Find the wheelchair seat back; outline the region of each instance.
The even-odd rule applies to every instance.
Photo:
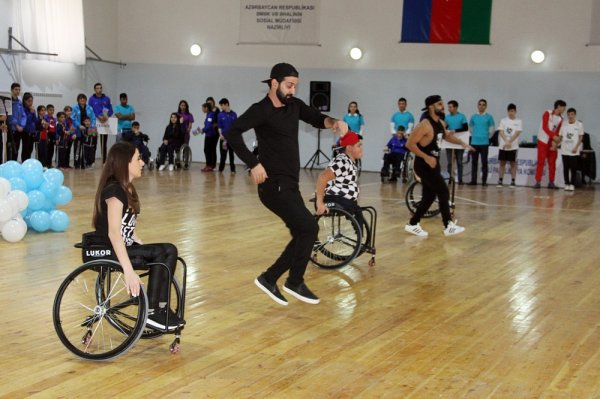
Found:
[[[84,263],[95,260],[110,260],[117,261],[117,258],[111,244],[104,238],[97,236],[95,232],[83,233],[81,243],[75,246],[82,249],[82,259]]]

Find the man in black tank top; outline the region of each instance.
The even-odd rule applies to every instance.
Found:
[[[427,237],[428,233],[420,226],[420,220],[437,196],[444,225],[444,235],[448,236],[462,233],[466,228],[457,225],[451,219],[448,188],[441,174],[439,159],[440,149],[438,145],[438,138],[443,138],[452,143],[458,144],[471,151],[474,149],[448,132],[439,114],[444,111],[444,103],[439,95],[433,95],[426,98],[424,111],[428,113],[410,134],[406,147],[415,154],[414,171],[420,177],[423,188],[423,195],[415,213],[405,227],[405,231],[421,237]]]

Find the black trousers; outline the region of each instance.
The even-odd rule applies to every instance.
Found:
[[[25,131],[17,132],[16,130],[8,134],[10,135],[7,139],[7,160],[13,160],[17,161],[18,159],[19,150],[21,149],[21,162],[23,162],[31,157],[33,149],[33,140],[30,134]],[[20,147],[22,142],[22,148]]]
[[[176,267],[178,253],[177,249],[173,244],[167,243],[158,243],[156,244],[142,244],[144,245],[135,244],[127,247],[127,251],[134,267],[135,268],[148,263],[164,263],[168,268],[173,277]],[[168,302],[169,281],[168,272],[161,266],[150,267],[147,291],[149,308],[157,308],[160,303]]]
[[[452,169],[451,171],[452,163],[452,152],[454,151],[455,160],[455,164],[457,168],[458,176],[458,182],[463,182],[463,158],[464,150],[454,149],[446,149],[447,161],[447,171],[449,175],[452,175]],[[486,163],[487,166],[487,160]]]
[[[357,201],[353,201],[349,199],[343,197],[339,195],[324,195],[324,202],[327,203],[334,202],[353,215],[356,220],[361,228],[361,234],[365,237],[366,232],[366,239],[363,239],[363,242],[370,242],[370,228],[366,223],[364,217],[363,212]]]
[[[579,156],[562,155],[563,168],[564,176],[564,183],[567,185],[574,185],[576,180],[576,174],[579,160]]]
[[[451,218],[449,199],[449,192],[448,187],[441,174],[439,158],[435,168],[431,168],[421,157],[416,157],[414,164],[414,168],[417,175],[421,178],[422,190],[422,198],[415,213],[410,220],[410,224],[414,225],[418,223],[437,197],[444,226],[446,227]]]
[[[206,160],[206,166],[213,168],[216,168],[217,162],[217,147],[219,139],[219,135],[216,135],[211,137],[207,136],[205,137],[204,152]]]
[[[392,168],[392,177],[398,177],[400,174],[400,167],[403,160],[406,154],[394,153],[385,153],[383,159],[384,163],[381,172],[381,176],[389,176],[389,171],[390,165]]]
[[[219,167],[219,171],[224,171],[225,165],[227,158],[228,153],[229,155],[229,163],[231,172],[235,172],[234,153],[233,148],[228,145],[226,141],[221,139],[219,142],[220,160]]]
[[[481,157],[482,165],[482,183],[486,183],[488,174],[488,155],[489,145],[471,145],[476,150],[472,154],[472,164],[471,183],[477,183],[478,171],[478,157]]]
[[[290,179],[276,179],[272,177],[258,186],[258,194],[261,201],[266,207],[283,221],[290,231],[292,238],[276,261],[265,272],[266,280],[270,283],[275,283],[285,272],[289,270],[288,282],[292,285],[298,285],[305,281],[303,277],[318,233],[318,226],[315,218],[305,205],[299,190],[298,183]]]
[[[168,164],[174,164],[175,156],[175,151],[180,148],[182,144],[173,140],[169,140],[167,145],[163,144],[159,147],[160,159],[163,163],[168,159]],[[148,158],[150,156],[148,153]]]

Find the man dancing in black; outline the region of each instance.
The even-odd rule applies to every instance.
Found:
[[[298,72],[291,64],[279,63],[272,67],[270,78],[262,82],[269,84],[269,91],[266,97],[253,105],[235,121],[226,135],[226,139],[237,155],[251,170],[251,177],[258,186],[258,194],[261,201],[267,208],[282,219],[291,232],[292,238],[279,258],[263,273],[255,279],[255,284],[276,302],[282,305],[288,305],[287,301],[278,288],[276,282],[289,269],[289,275],[283,287],[284,291],[302,301],[312,304],[319,304],[319,298],[307,288],[303,278],[318,231],[318,226],[313,215],[305,206],[299,190],[299,176],[300,162],[298,138],[299,121],[301,120],[317,128],[338,131],[343,136],[349,128],[345,122],[326,116],[294,96],[298,83]],[[241,134],[250,129],[255,129],[259,151],[258,158],[246,147]]]
[[[426,98],[425,107],[426,114],[419,124],[415,128],[409,137],[406,147],[415,154],[414,169],[416,175],[420,177],[423,188],[422,198],[415,213],[405,227],[405,231],[421,237],[427,237],[428,233],[420,226],[420,220],[437,196],[444,225],[444,235],[449,236],[464,232],[465,228],[457,225],[451,218],[449,199],[449,191],[440,170],[439,159],[440,150],[438,143],[442,137],[449,142],[461,145],[464,149],[474,150],[471,146],[463,142],[447,131],[444,123],[439,115],[443,115],[444,104],[440,95],[433,95]]]

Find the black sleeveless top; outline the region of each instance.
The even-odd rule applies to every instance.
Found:
[[[440,142],[445,130],[443,124],[439,119],[437,122],[433,120],[429,114],[423,119],[427,119],[430,123],[433,129],[433,139],[427,145],[423,146],[419,143],[417,143],[418,148],[422,151],[429,155],[434,157],[439,158],[440,149],[438,143],[438,139]]]

